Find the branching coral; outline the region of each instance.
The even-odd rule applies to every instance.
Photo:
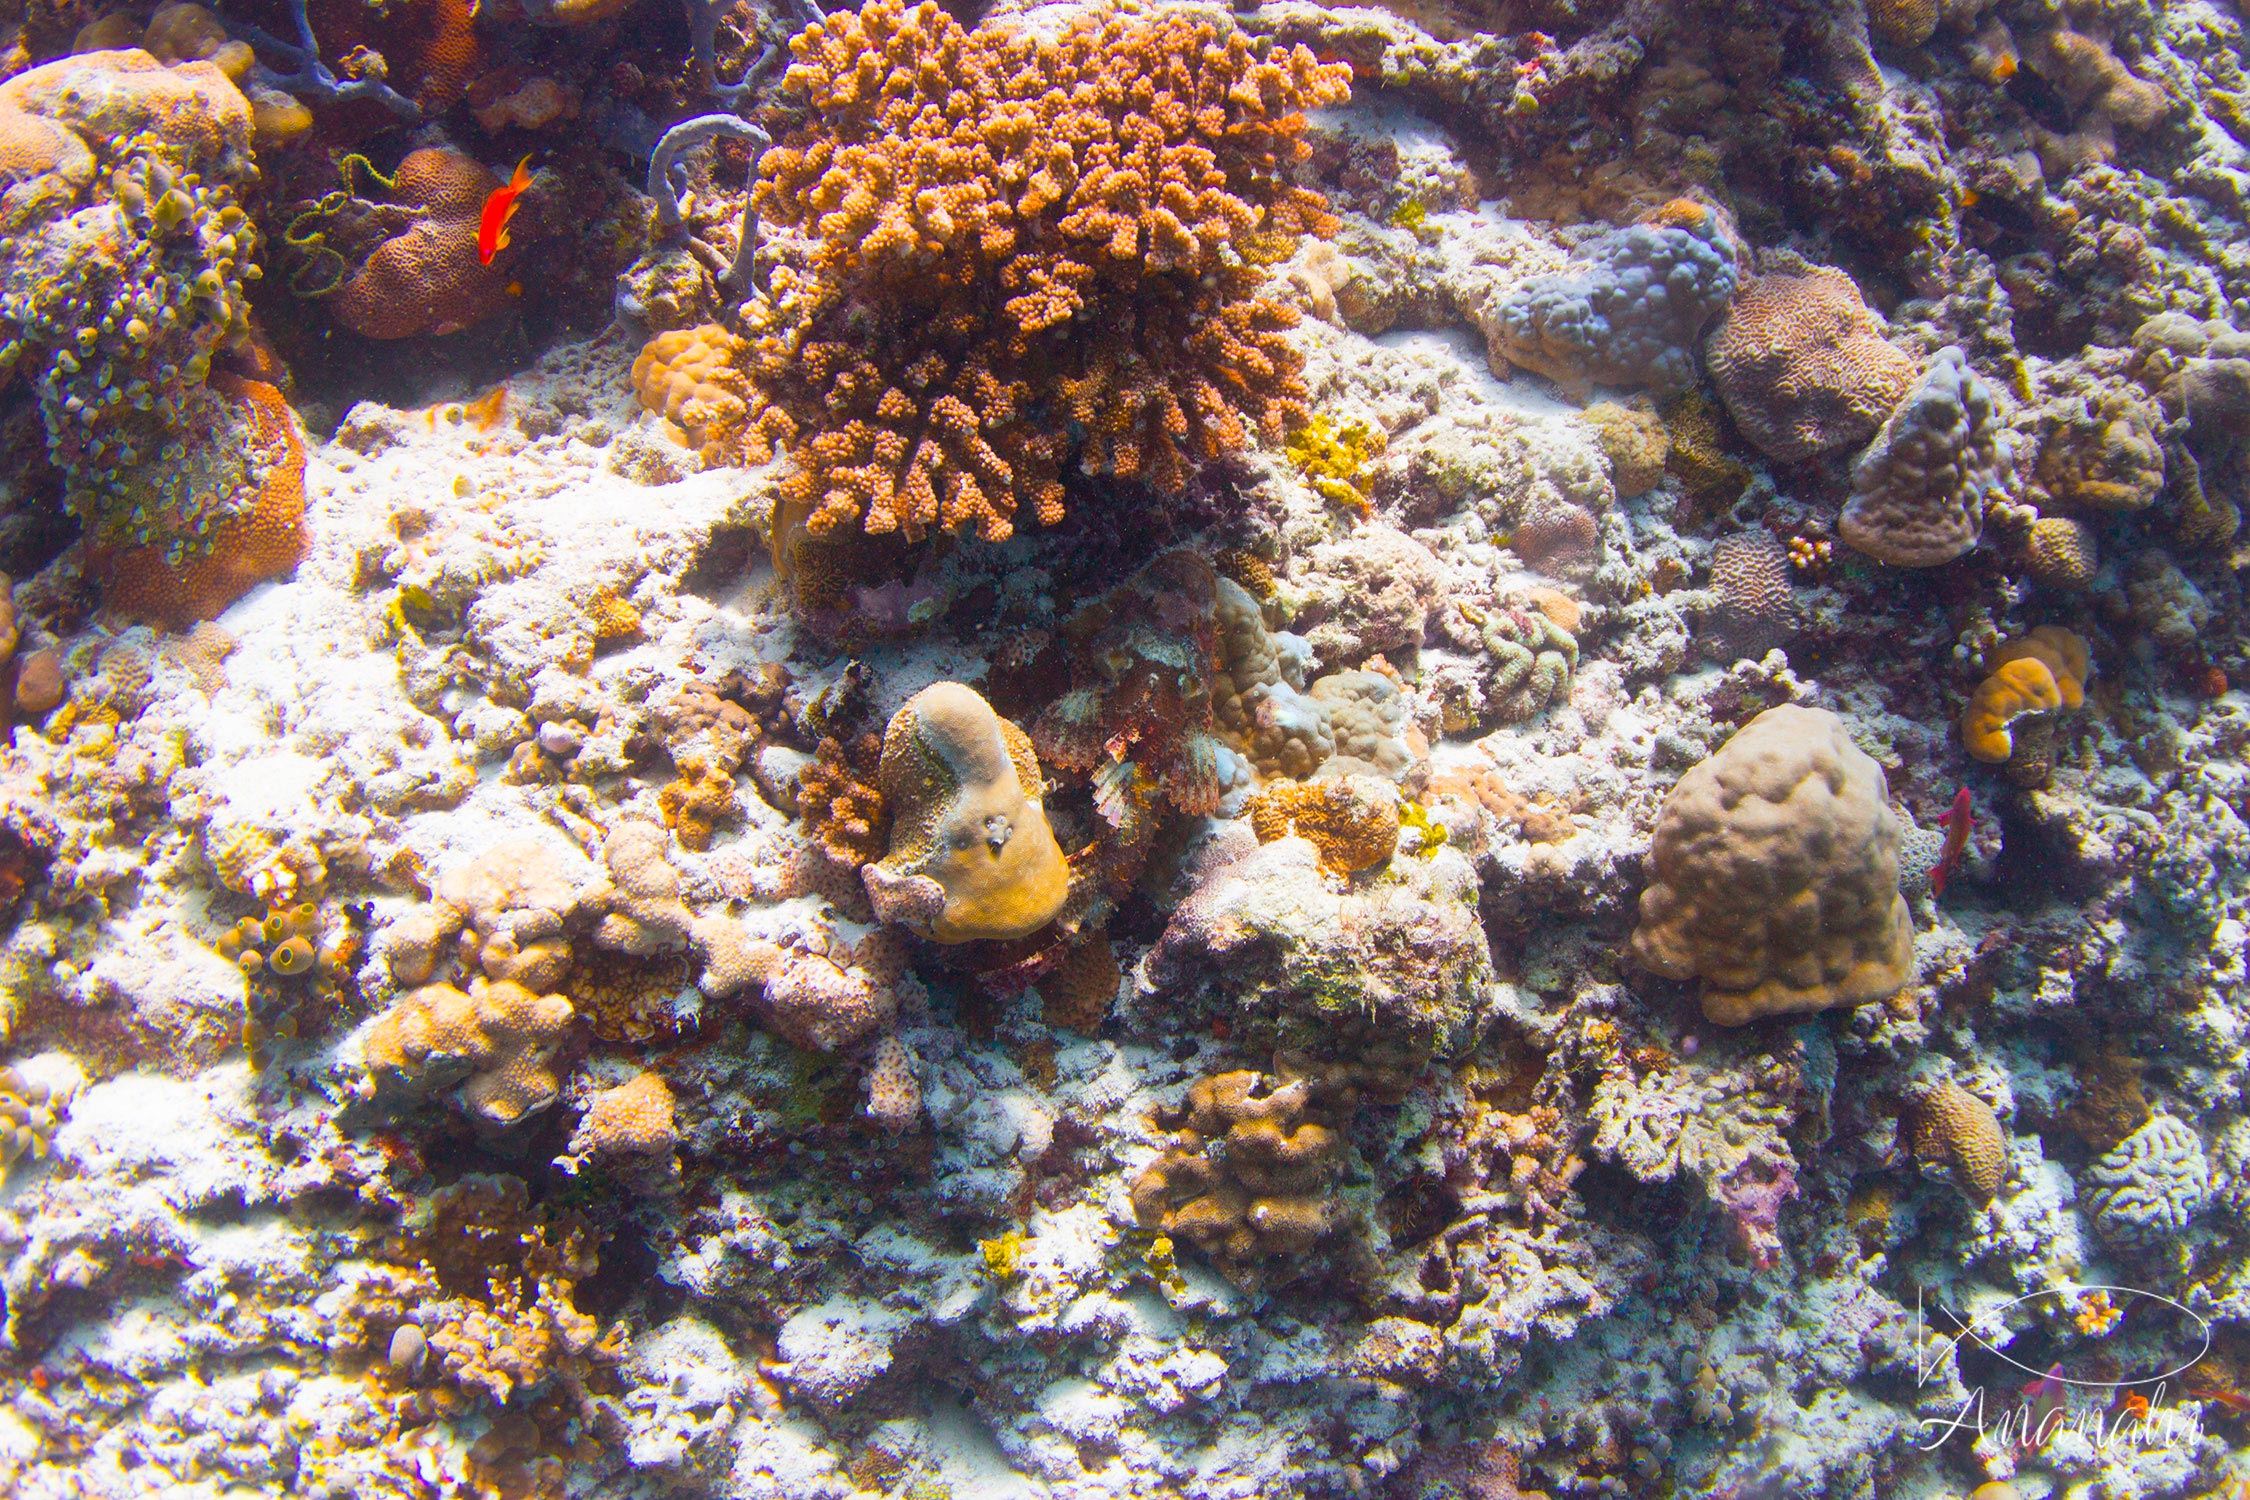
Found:
[[[821,740],[814,759],[798,770],[796,803],[798,816],[821,849],[833,860],[858,868],[882,858],[888,848],[889,812],[883,795],[872,783],[879,774],[881,740],[866,734],[849,746],[831,736]]]
[[[1831,267],[1811,267],[1800,273],[1755,277],[1742,287],[1708,341],[1706,356],[1710,372],[1739,428],[1769,456],[1786,462],[1807,458],[1870,437],[1903,398],[1917,373],[1913,358],[1887,341],[1851,277]]]
[[[1740,1025],[1759,1017],[1865,1003],[1895,994],[1912,975],[1911,920],[1898,888],[1898,831],[1880,767],[1852,741],[1841,720],[1823,710],[1784,706],[1767,710],[1682,777],[1664,802],[1650,850],[1651,878],[1630,947],[1637,961],[1670,979],[1702,978],[1704,1014],[1719,1024]]]
[[[1190,463],[1245,444],[1253,431],[1278,444],[1287,418],[1303,413],[1292,307],[1256,297],[1254,261],[1274,242],[1331,227],[1321,198],[1288,182],[1306,109],[1345,97],[1346,70],[1182,12],[1086,14],[1047,38],[997,23],[966,33],[936,6],[880,0],[800,33],[782,90],[801,110],[800,124],[764,157],[752,204],[761,222],[814,236],[808,266],[776,268],[772,290],[749,308],[755,454],[780,445],[795,462],[782,495],[820,534],[853,525],[917,538],[931,528],[1005,538],[1024,509],[1049,523],[1061,515],[1060,468],[1076,426],[1090,467],[1178,488]]]
[[[1201,1079],[1192,1085],[1165,1152],[1134,1179],[1131,1196],[1139,1223],[1204,1249],[1230,1277],[1249,1285],[1258,1281],[1263,1261],[1302,1255],[1340,1224],[1340,1210],[1326,1189],[1341,1164],[1342,1138],[1312,1100],[1313,1082],[1305,1077],[1284,1083],[1256,1071],[1237,1071]]]
[[[978,693],[958,683],[940,683],[921,691],[896,713],[886,731],[879,776],[881,794],[894,813],[889,854],[861,872],[877,914],[942,943],[1027,936],[1058,914],[1070,890],[1069,870],[1041,807],[1044,785],[1035,750],[1020,728],[997,715]]]
[[[2083,684],[2092,674],[2091,654],[2084,639],[2060,627],[2042,626],[1993,654],[1989,675],[1980,683],[1963,714],[1961,728],[1964,745],[1975,759],[1994,764],[2007,762],[2015,751],[2010,726],[2027,715],[2075,709],[2083,702]]]

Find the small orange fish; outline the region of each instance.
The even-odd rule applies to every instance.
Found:
[[[528,155],[519,162],[510,181],[490,194],[484,204],[478,235],[478,252],[481,265],[490,265],[499,251],[510,244],[508,226],[518,207],[518,198],[532,180],[526,169],[530,159]]]

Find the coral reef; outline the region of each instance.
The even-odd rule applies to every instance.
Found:
[[[1723,1025],[1741,1025],[1758,1018],[1886,999],[1913,977],[1913,946],[1907,909],[1898,892],[1898,824],[1889,809],[1882,771],[1849,737],[1840,720],[1826,711],[1786,706],[1766,710],[1680,779],[1665,800],[1650,849],[1651,883],[1642,895],[1631,947],[1636,960],[1671,979],[1701,978],[1705,1016]]]

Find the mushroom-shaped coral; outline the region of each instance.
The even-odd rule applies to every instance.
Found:
[[[1899,566],[1930,567],[1949,561],[1974,548],[1981,535],[1985,503],[1999,493],[2009,474],[2011,443],[1999,424],[1992,392],[1958,349],[1947,348],[1940,353],[1853,465],[1851,497],[1843,509],[1838,530],[1847,543],[1873,558]]]
[[[886,731],[879,774],[880,792],[894,814],[889,854],[862,874],[877,915],[941,943],[1024,937],[1058,914],[1069,892],[1069,869],[1041,807],[1044,784],[1032,743],[1019,727],[996,714],[979,694],[960,683],[941,682],[919,692],[894,715]]]
[[[1914,358],[1883,339],[1881,327],[1850,275],[1828,267],[1810,267],[1800,274],[1773,274],[1752,279],[1741,288],[1708,341],[1705,360],[1740,431],[1770,457],[1788,462],[1808,458],[1868,438],[1899,404],[1916,377]]]
[[[1979,685],[1960,719],[1964,745],[1974,758],[1994,765],[2008,761],[2015,750],[2010,726],[2027,715],[2077,708],[2083,701],[2083,683],[2093,674],[2089,648],[2083,639],[2062,627],[2042,626],[1995,652],[1989,674]]]
[[[1651,846],[1652,883],[1643,894],[1630,950],[1641,964],[1670,979],[1702,978],[1704,1014],[1718,1024],[1740,1025],[1760,1017],[1866,1003],[1893,995],[1912,977],[1912,930],[1898,883],[1899,831],[1880,766],[1852,741],[1841,719],[1826,711],[1787,705],[1765,711],[1682,777],[1663,804]]]
[[[420,147],[406,156],[388,186],[391,203],[413,211],[406,226],[377,245],[361,266],[333,292],[336,318],[347,328],[371,338],[390,339],[455,332],[487,319],[510,305],[508,270],[479,260],[478,235],[485,200],[502,182],[490,169],[453,147]]]
[[[2007,1169],[2007,1138],[1991,1105],[1950,1078],[1921,1092],[1910,1104],[1912,1146],[1917,1159],[1950,1168],[1954,1183],[1978,1204],[1989,1202],[1999,1190]]]
[[[1203,1078],[1190,1086],[1185,1110],[1164,1153],[1134,1178],[1131,1191],[1137,1220],[1144,1226],[1197,1245],[1236,1281],[1255,1281],[1265,1260],[1302,1255],[1338,1225],[1341,1215],[1326,1189],[1340,1164],[1342,1140],[1312,1106],[1310,1078],[1281,1083],[1257,1071],[1236,1071]]]
[[[561,996],[537,996],[516,983],[478,979],[467,993],[447,984],[426,985],[408,994],[369,1025],[361,1050],[379,1088],[392,1082],[423,1093],[462,1080],[460,1099],[481,1122],[503,1128],[552,1104],[560,1087],[550,1062],[575,1014],[571,1001]]]

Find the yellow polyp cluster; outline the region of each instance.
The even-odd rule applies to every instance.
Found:
[[[1286,453],[1310,486],[1325,499],[1365,514],[1371,507],[1372,482],[1367,472],[1369,464],[1385,452],[1387,441],[1382,431],[1356,419],[1338,429],[1325,414],[1315,414],[1288,437]]]

